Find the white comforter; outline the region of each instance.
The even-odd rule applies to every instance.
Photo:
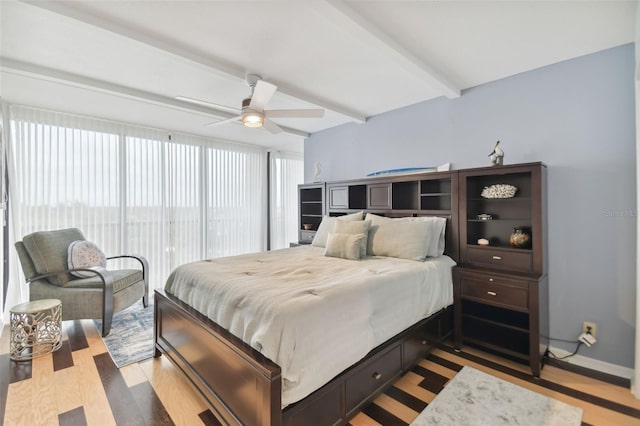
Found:
[[[305,397],[366,355],[369,351],[406,328],[453,302],[451,269],[456,263],[448,257],[430,258],[422,262],[383,257],[367,257],[359,262],[322,256],[325,248],[304,246],[295,248],[202,261],[179,266],[168,278],[166,290],[208,317],[262,353],[281,367],[283,380],[283,407]]]

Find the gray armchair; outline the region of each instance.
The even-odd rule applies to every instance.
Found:
[[[99,271],[84,268],[68,269],[67,256],[68,247],[75,240],[86,240],[81,230],[74,228],[60,230],[36,232],[28,235],[15,244],[26,280],[29,285],[30,301],[51,298],[62,300],[62,320],[91,319],[102,319],[102,336],[107,336],[111,328],[113,312],[118,312],[130,306],[142,297],[144,307],[148,306],[148,262],[144,257],[136,255],[123,255],[110,257],[106,259],[127,258],[136,259],[141,265],[141,270],[130,269]],[[79,278],[69,273],[73,271],[89,271],[95,275],[87,278]]]

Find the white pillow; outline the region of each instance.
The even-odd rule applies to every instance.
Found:
[[[335,257],[352,260],[360,260],[361,249],[361,245],[364,238],[364,234],[352,234],[328,233],[327,242],[324,255],[326,256]]]
[[[76,240],[71,243],[68,248],[68,269],[86,268],[99,269],[105,270],[106,266],[107,260],[105,255],[97,245],[89,241],[83,240]],[[70,274],[82,278],[97,276],[89,271],[75,271]]]
[[[411,260],[424,261],[427,256],[427,245],[426,242],[429,236],[429,223],[425,221],[392,220],[388,221],[381,221],[376,225],[372,225],[369,232],[368,251],[371,255],[393,257]]]
[[[425,242],[427,249],[427,257],[437,257],[443,254],[445,249],[445,239],[446,219],[441,217],[427,216],[395,218],[390,218],[379,216],[374,214],[368,213],[365,219],[371,221],[371,229],[376,225],[392,221],[402,221],[425,222],[429,224],[429,234]]]
[[[445,242],[446,222],[446,218],[440,217],[429,217],[431,226],[433,233],[436,237],[431,239],[433,240],[428,252],[428,257],[437,257],[443,255],[445,250]],[[434,240],[437,244],[432,244]]]
[[[363,211],[351,214],[335,217],[325,215],[322,220],[311,244],[313,246],[322,247],[326,247],[327,238],[328,234],[333,231],[336,220],[340,219],[346,221],[358,221],[363,219]]]
[[[361,242],[361,246],[360,257],[366,257],[367,253],[367,247],[368,233],[371,222],[369,221],[351,221],[337,220],[335,222],[333,232],[340,234],[352,234],[363,235],[363,238]]]

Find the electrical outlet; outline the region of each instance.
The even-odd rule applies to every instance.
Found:
[[[587,333],[592,335],[595,340],[596,336],[596,332],[597,328],[596,323],[590,322],[585,321],[584,323],[583,321],[583,327],[582,329],[583,333],[587,334]]]

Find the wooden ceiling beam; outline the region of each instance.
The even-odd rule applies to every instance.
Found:
[[[222,76],[230,77],[244,81],[246,76],[246,70],[242,67],[221,59],[203,55],[190,49],[186,46],[177,44],[167,39],[160,39],[156,36],[152,36],[137,30],[100,17],[82,10],[78,4],[66,4],[61,2],[45,1],[22,0],[23,2],[91,25],[149,46],[183,61],[187,61],[204,69]],[[347,107],[309,93],[302,89],[289,86],[286,82],[280,81],[270,76],[268,81],[276,85],[280,93],[342,115],[358,123],[366,122],[366,116]]]
[[[203,116],[217,118],[221,120],[235,117],[237,115],[225,111],[203,106],[148,92],[63,71],[1,57],[0,58],[0,71],[84,89],[163,107]],[[310,133],[284,126],[280,126],[284,132],[308,138]]]
[[[446,77],[432,64],[427,63],[363,16],[342,0],[326,0],[309,2],[318,12],[347,31],[353,36],[370,45],[374,45],[378,49],[386,53],[406,69],[423,80],[432,88],[448,98],[457,98],[462,94],[459,86]]]

